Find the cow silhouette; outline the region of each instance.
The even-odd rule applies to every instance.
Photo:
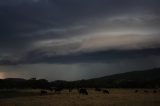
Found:
[[[144,93],[149,93],[149,91],[148,90],[144,90]]]
[[[88,95],[87,89],[83,88],[80,88],[79,90],[79,94],[86,95]]]
[[[107,90],[103,90],[104,95],[105,94],[109,94],[109,91]]]
[[[99,88],[95,88],[95,91],[100,91],[98,92],[103,91]]]
[[[157,90],[153,90],[153,93],[157,93]]]
[[[49,87],[47,87],[46,90],[53,91],[53,88]]]
[[[54,88],[55,92],[54,93],[60,94],[63,89],[64,88]]]
[[[139,90],[135,90],[135,93],[139,92],[137,91]]]
[[[41,90],[40,94],[43,95],[47,95],[49,93],[47,91],[43,90]]]
[[[68,88],[70,94],[72,92],[73,88]]]

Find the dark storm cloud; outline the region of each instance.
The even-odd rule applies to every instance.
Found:
[[[99,51],[87,53],[70,54],[68,55],[60,55],[48,56],[47,53],[45,53],[41,51],[32,51],[28,53],[24,56],[18,59],[14,58],[13,59],[9,58],[0,62],[1,65],[11,65],[28,64],[35,64],[39,63],[52,64],[67,64],[84,63],[111,63],[118,62],[130,59],[139,59],[148,58],[154,56],[160,56],[160,48],[147,48],[149,49],[135,50],[117,50]],[[144,61],[146,61],[145,59]]]
[[[159,0],[117,0],[15,0],[17,1],[9,0],[0,0],[0,63],[2,65],[7,65],[41,63],[63,63],[86,62],[106,62],[126,58],[137,57],[148,55],[157,55],[159,52],[159,45],[158,41],[160,32],[159,33],[160,23],[160,15]],[[118,37],[119,38],[114,38],[111,36],[117,36],[117,35],[123,38],[127,35],[127,39],[122,40]],[[127,48],[127,50],[122,51],[118,48]],[[141,36],[139,37],[133,38],[129,35],[136,36]],[[112,48],[116,51],[111,52]],[[147,53],[143,52],[147,49]],[[147,39],[146,36],[151,36]],[[140,44],[140,47],[136,46]]]
[[[148,49],[144,50],[138,50],[122,51],[114,51],[116,50],[104,51],[97,52],[78,54],[74,55],[60,56],[55,56],[51,57],[43,56],[45,55],[39,56],[42,58],[37,57],[36,58],[37,54],[33,60],[32,59],[35,56],[31,56],[32,58],[28,58],[32,60],[29,62],[31,62],[36,63],[38,62],[43,63],[50,63],[48,64],[57,63],[62,63],[64,64],[73,63],[71,64],[76,63],[112,63],[114,62],[123,60],[128,59],[142,58],[151,56],[151,55],[155,56],[159,56],[160,52],[160,49]],[[28,63],[29,61],[27,60]]]

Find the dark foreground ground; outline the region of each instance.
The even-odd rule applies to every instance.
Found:
[[[61,91],[63,92],[60,94],[54,94],[54,92],[49,92],[49,94],[41,96],[39,92],[41,91],[39,90],[1,90],[0,93],[0,106],[160,106],[160,91],[156,90],[159,92],[155,93],[151,92],[154,91],[151,89],[146,91],[150,91],[147,93],[145,93],[143,89],[141,89],[136,93],[135,94],[135,89],[109,89],[110,93],[111,94],[104,94],[101,92],[94,91],[93,89],[89,89],[88,91],[89,95],[79,95],[77,91],[78,90],[74,90],[70,93],[69,94],[68,90]]]

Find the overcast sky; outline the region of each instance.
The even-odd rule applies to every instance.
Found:
[[[118,73],[129,71],[160,67],[160,13],[159,0],[13,0],[0,0],[0,78],[14,77],[29,78],[35,77],[40,78],[45,78],[49,80],[72,80],[93,78]]]

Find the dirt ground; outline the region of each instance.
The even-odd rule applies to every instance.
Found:
[[[20,95],[16,97],[0,98],[0,106],[160,106],[160,92],[154,93],[150,89],[149,93],[144,93],[143,90],[139,90],[136,94],[134,91],[136,90],[130,89],[109,89],[110,94],[104,94],[101,92],[93,91],[95,90],[92,89],[88,90],[89,95],[82,95],[78,94],[77,90],[73,90],[70,94],[67,90],[64,91],[60,94],[54,94],[54,92],[49,92],[49,94],[42,96],[39,95],[39,91],[22,91],[27,93],[30,92],[36,92],[36,95],[27,95],[29,96]]]

